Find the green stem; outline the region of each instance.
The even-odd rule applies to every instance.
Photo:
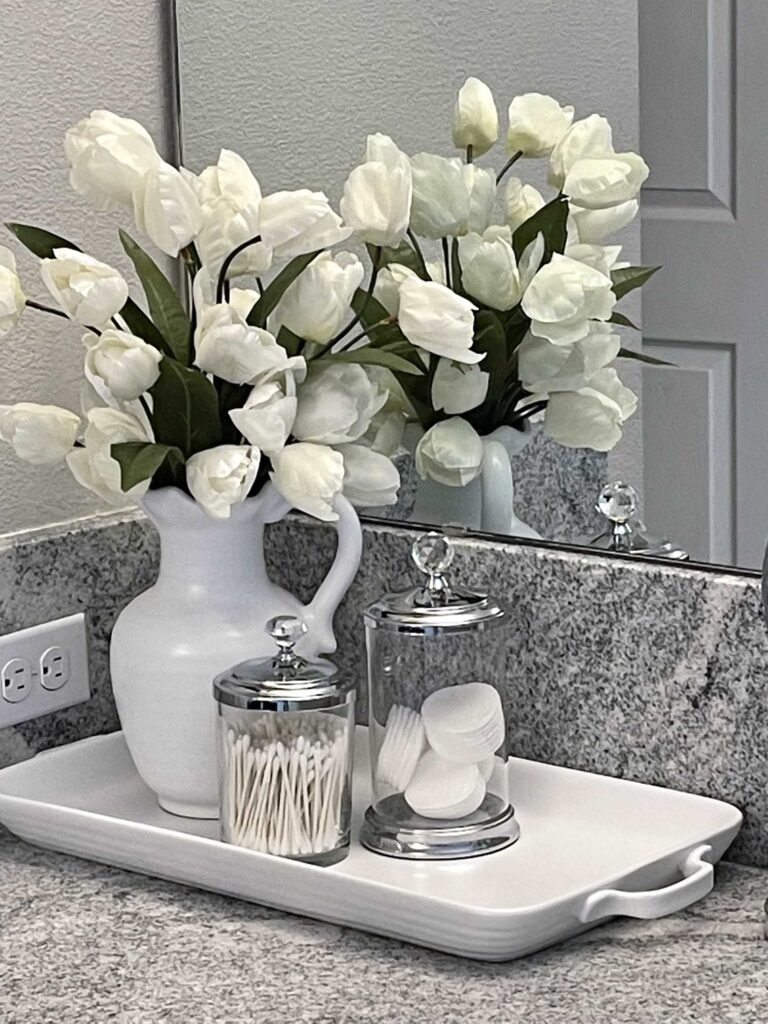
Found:
[[[451,278],[451,269],[449,248],[447,236],[441,239],[445,266],[446,280],[446,285],[449,289],[452,287]]]
[[[466,164],[473,164],[473,147],[470,143],[466,148]]]
[[[407,231],[407,235],[415,251],[423,273],[424,279],[429,280],[429,275],[423,253],[416,237],[410,227]]]
[[[150,424],[150,426],[154,426],[153,421],[152,413],[147,401],[143,394],[139,396],[139,400],[146,414]]]
[[[262,240],[262,236],[259,234],[245,241],[233,249],[227,256],[223,262],[219,273],[216,290],[216,303],[221,303],[223,300],[227,273],[232,263],[241,252],[252,245],[256,244]]]
[[[347,351],[352,345],[366,337],[370,332],[379,327],[393,323],[397,318],[390,316],[367,327],[348,341],[341,351]],[[315,355],[311,357],[311,360],[320,358],[326,354],[328,350],[328,346],[326,346]]]
[[[64,319],[70,320],[70,317],[64,312],[32,300],[26,299],[24,304],[31,308],[51,314]],[[84,325],[86,329],[98,335],[102,333],[98,328],[88,325]]]
[[[69,319],[68,315],[62,311],[45,305],[32,300],[27,299],[25,303],[28,307],[54,315],[65,319]]]
[[[509,170],[523,155],[523,151],[517,151],[507,162],[497,176],[496,183],[498,185]]]

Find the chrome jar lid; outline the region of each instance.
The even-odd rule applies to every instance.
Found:
[[[454,548],[448,538],[438,532],[431,532],[418,538],[412,546],[411,556],[418,569],[428,577],[422,586],[400,592],[387,594],[369,606],[364,613],[365,625],[370,627],[417,635],[433,636],[475,630],[480,631],[500,625],[504,616],[503,608],[486,594],[463,590],[451,585],[445,575],[454,557]]]
[[[336,707],[345,702],[353,684],[343,678],[334,664],[324,659],[303,659],[293,648],[307,631],[306,623],[300,617],[284,615],[270,619],[265,630],[274,639],[278,649],[274,657],[245,660],[217,676],[213,682],[214,697],[222,704],[242,710],[267,711],[297,711]]]

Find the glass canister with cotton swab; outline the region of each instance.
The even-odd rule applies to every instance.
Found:
[[[471,857],[503,849],[517,840],[520,832],[509,797],[507,729],[503,704],[498,688],[504,665],[504,611],[490,596],[458,588],[446,575],[455,553],[450,541],[439,533],[429,533],[415,540],[411,558],[426,578],[415,588],[385,595],[365,610],[369,695],[369,735],[371,750],[373,800],[365,815],[360,842],[372,851],[395,857],[429,860]]]
[[[307,660],[296,654],[295,646],[307,629],[302,620],[292,616],[277,616],[266,625],[277,646],[275,657],[242,662],[214,679],[214,695],[218,703],[218,746],[221,840],[253,850],[321,865],[334,864],[349,852],[355,691],[333,663],[324,659]]]

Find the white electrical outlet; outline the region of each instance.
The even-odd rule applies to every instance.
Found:
[[[38,717],[87,700],[90,696],[87,649],[84,614],[77,614],[38,625],[0,637],[0,728]]]

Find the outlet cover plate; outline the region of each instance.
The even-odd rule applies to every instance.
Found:
[[[83,612],[21,630],[0,637],[0,669],[15,658],[29,661],[31,682],[29,693],[24,699],[14,702],[4,699],[0,690],[0,729],[87,701],[90,696],[85,618]],[[64,651],[68,662],[68,680],[56,689],[46,689],[42,684],[41,660],[53,647]]]

